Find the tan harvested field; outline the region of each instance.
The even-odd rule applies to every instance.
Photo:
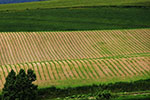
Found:
[[[37,80],[35,83],[42,87],[43,86],[57,85],[66,84],[68,80],[72,80],[67,84],[77,84],[70,82],[75,82],[76,80],[82,83],[82,79],[85,82],[89,80],[94,80],[90,83],[99,82],[120,81],[127,80],[133,77],[145,78],[150,75],[150,29],[134,29],[130,30],[119,30],[87,31],[60,32],[7,32],[9,33],[4,32],[0,33],[0,89],[2,88],[5,81],[5,78],[10,70],[13,69],[17,72],[22,68],[26,70],[30,68],[34,70],[37,76]]]

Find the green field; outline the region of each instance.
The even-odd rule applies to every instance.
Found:
[[[145,7],[150,6],[150,1],[148,0],[44,0],[46,1],[38,2],[23,3],[17,4],[8,4],[0,5],[0,9],[1,11],[8,10],[24,10],[28,8],[28,9],[47,8],[57,8],[72,7],[77,7],[98,6],[147,6]]]
[[[2,32],[9,31],[13,32],[20,31],[60,31],[81,30],[95,30],[114,29],[145,28],[149,28],[150,26],[150,11],[149,0],[93,0],[49,0],[51,1],[34,2],[26,3],[14,4],[10,4],[0,5],[0,31]],[[73,7],[76,6],[78,7]],[[53,8],[55,9],[50,9]]]
[[[17,31],[62,31],[81,30],[93,30],[112,29],[118,29],[145,28],[149,28],[150,26],[150,19],[149,21],[150,15],[150,8],[126,8],[106,7],[97,7],[95,8],[72,8],[52,9],[29,10],[21,11],[16,11],[0,12],[0,31],[4,31],[3,32],[8,31],[12,32]]]

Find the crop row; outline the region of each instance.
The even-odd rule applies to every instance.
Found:
[[[146,53],[150,53],[150,45],[149,47],[150,41],[150,29],[139,29],[137,30],[121,30],[99,31],[85,31],[63,32],[18,32],[6,33],[4,32],[0,33],[1,65],[14,64],[24,63],[29,62],[37,62],[55,60],[77,59],[90,58],[95,58],[119,56],[123,56],[135,54]]]
[[[141,75],[150,75],[150,58],[148,57],[137,57],[133,58],[129,58],[109,59],[96,59],[70,60],[63,60],[51,61],[41,62],[25,63],[13,65],[4,65],[0,67],[0,84],[4,84],[5,80],[6,75],[7,76],[11,69],[14,69],[17,73],[21,68],[26,70],[30,68],[34,70],[36,74],[37,78],[37,79],[36,83],[40,85],[41,84],[45,82],[49,82],[59,80],[65,80],[74,79],[72,80],[81,79],[102,79],[107,78],[124,77],[129,77]]]

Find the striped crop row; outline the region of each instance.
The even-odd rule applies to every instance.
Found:
[[[117,56],[126,56],[140,54],[150,53],[150,29],[138,29],[136,30],[120,30],[98,31],[86,31],[64,32],[16,32],[18,33],[12,32],[7,32],[9,33],[4,32],[0,33],[0,46],[1,60],[0,65],[15,64],[30,62],[37,62],[55,60],[77,59],[92,58],[112,57]]]
[[[114,80],[114,78],[121,80],[132,77],[139,77],[137,76],[145,77],[150,76],[150,29],[134,29],[130,30],[120,30],[84,31],[62,32],[1,32],[0,35],[0,91],[5,83],[5,79],[12,68],[18,73],[21,68],[26,70],[30,68],[33,69],[37,76],[37,80],[35,83],[42,87],[43,86],[56,85],[66,81],[68,84],[70,79],[75,81],[80,80],[79,82],[87,80],[96,80],[100,82],[108,80]],[[75,83],[69,83],[71,84],[77,84]],[[94,83],[94,81],[90,81]]]
[[[13,65],[6,65],[0,66],[0,84],[5,84],[4,83],[5,81],[5,77],[7,76],[11,69],[14,69],[17,73],[21,68],[26,70],[30,68],[34,70],[37,76],[37,80],[36,83],[40,85],[41,85],[44,83],[49,83],[54,82],[58,80],[68,80],[72,79],[76,80],[81,79],[99,79],[120,77],[121,78],[136,76],[143,75],[150,75],[150,57],[136,57],[132,58],[126,58],[106,59],[93,59],[73,60],[66,60],[38,62],[29,63],[25,63]],[[0,86],[1,89],[3,85]]]

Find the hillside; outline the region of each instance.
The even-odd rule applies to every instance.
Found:
[[[9,4],[0,4],[0,32],[22,32],[49,31],[68,31],[89,30],[101,30],[122,29],[129,29],[146,28],[150,28],[150,1],[148,0],[50,0],[46,1],[34,2],[23,3]]]
[[[114,30],[106,31],[108,30],[98,31],[83,31],[61,32],[4,32],[0,33],[1,52],[0,75],[1,83],[3,84],[5,80],[4,80],[11,68],[18,72],[20,68],[26,69],[31,68],[35,71],[38,79],[36,83],[39,84],[40,87],[53,85],[60,86],[68,86],[72,85],[73,86],[91,84],[95,83],[95,84],[100,82],[105,83],[121,81],[128,81],[148,78],[150,73],[150,41],[149,36],[150,38],[150,29],[137,29],[135,30]],[[74,83],[74,85],[71,84]]]
[[[39,8],[37,9],[43,8],[41,9],[46,8],[57,8],[72,7],[78,7],[93,6],[150,6],[150,1],[148,0],[45,0],[47,1],[33,2],[26,3],[14,4],[8,4],[0,5],[0,11],[9,10],[24,10],[28,8],[29,9],[35,9]]]
[[[38,85],[38,100],[79,100],[83,99],[85,100],[89,99],[96,100],[102,98],[107,98],[106,95],[112,97],[112,100],[118,100],[134,98],[138,100],[142,98],[142,100],[150,97],[149,84],[150,86],[150,0],[0,0],[0,100],[2,97],[2,89],[5,83],[5,79],[12,68],[18,74],[20,69],[26,70],[31,69],[35,72],[37,80],[33,83]],[[28,2],[33,1],[35,2]]]

